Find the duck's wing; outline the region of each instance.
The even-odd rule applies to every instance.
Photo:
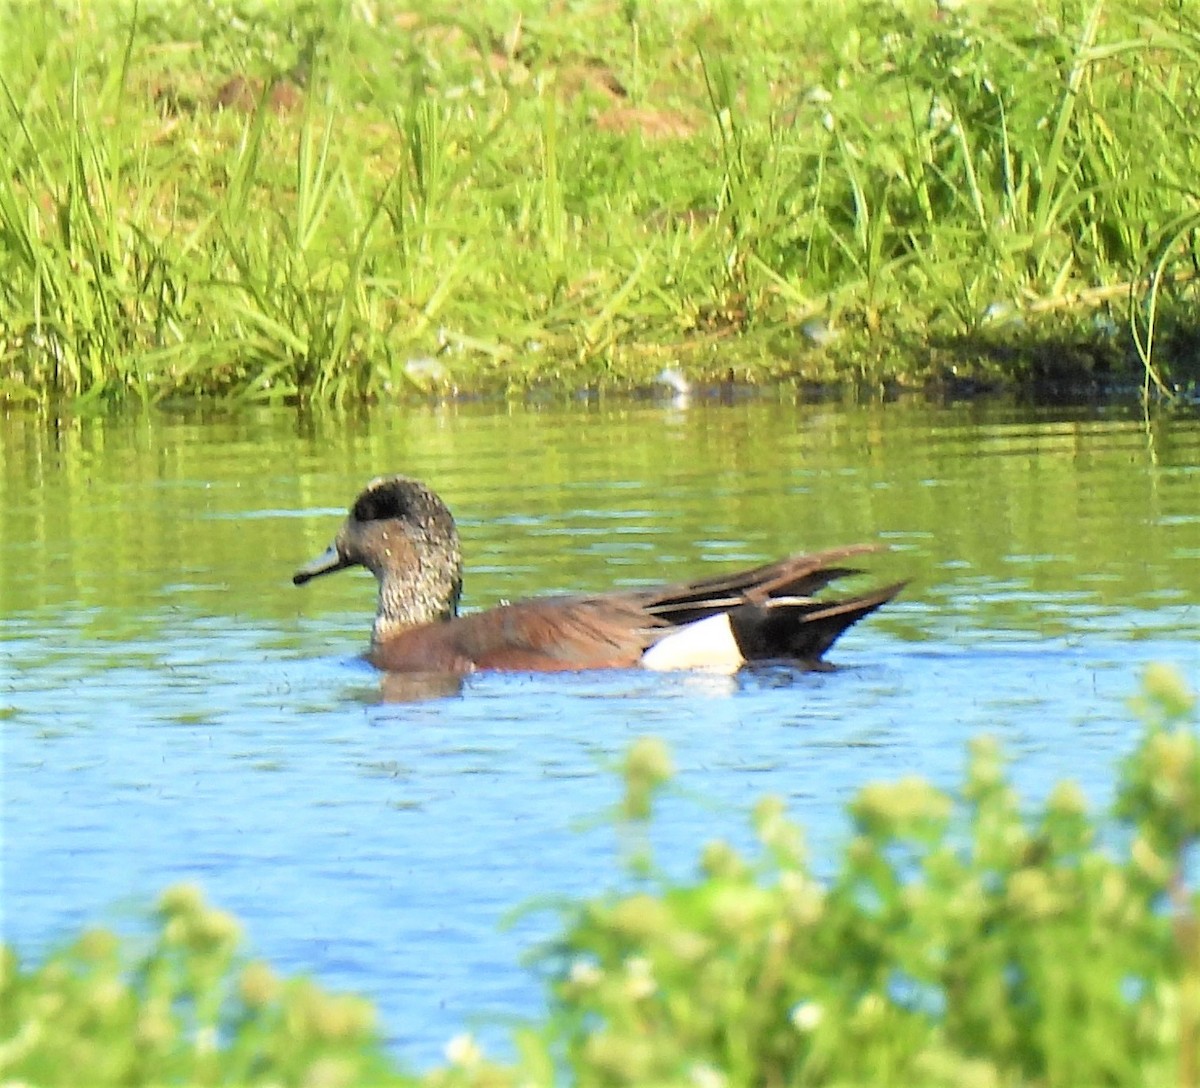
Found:
[[[797,554],[757,567],[708,578],[610,594],[634,601],[649,613],[674,624],[688,623],[745,603],[764,603],[771,599],[807,597],[818,592],[833,580],[861,573],[858,569],[836,565],[849,557],[881,551],[880,546],[865,544],[841,547],[811,554]]]
[[[635,666],[666,624],[622,596],[605,597],[550,597],[523,601],[400,632],[373,648],[369,656],[373,664],[386,670],[467,673],[479,670],[531,671],[574,671]]]

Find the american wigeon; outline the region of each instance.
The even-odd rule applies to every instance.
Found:
[[[415,479],[393,476],[376,479],[358,496],[330,549],[295,573],[294,585],[353,565],[365,565],[379,581],[378,603],[368,658],[376,666],[387,671],[462,674],[478,670],[555,671],[634,667],[657,669],[705,668],[732,671],[750,661],[784,660],[817,667],[824,653],[847,628],[892,598],[905,583],[897,583],[844,599],[817,600],[812,596],[836,578],[859,572],[837,565],[847,557],[878,549],[871,545],[850,546],[808,555],[796,555],[756,568],[684,583],[602,593],[529,599],[462,616],[456,614],[462,586],[462,564],[458,533],[451,512],[434,492]]]

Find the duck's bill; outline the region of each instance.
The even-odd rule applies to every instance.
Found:
[[[355,564],[341,556],[336,546],[331,546],[324,553],[297,570],[293,577],[293,584],[299,586],[316,577],[335,572]]]

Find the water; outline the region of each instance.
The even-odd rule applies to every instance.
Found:
[[[748,842],[746,810],[763,792],[781,793],[806,827],[819,868],[833,865],[846,801],[866,780],[918,772],[946,785],[957,781],[967,737],[984,729],[1004,740],[1022,795],[1036,801],[1059,777],[1075,777],[1096,806],[1112,797],[1114,764],[1138,736],[1123,704],[1146,662],[1164,660],[1200,677],[1200,421],[1186,415],[1145,420],[1125,407],[1018,409],[1001,405],[849,407],[752,402],[379,409],[363,419],[302,420],[284,411],[230,417],[156,414],[105,421],[8,416],[0,446],[0,718],[3,722],[3,932],[30,957],[92,922],[126,924],[165,884],[190,879],[245,921],[254,954],[376,999],[397,1052],[415,1066],[436,1062],[449,1036],[471,1025],[498,1051],[506,1016],[537,1016],[542,990],[518,958],[556,926],[552,914],[525,914],[504,932],[499,923],[534,897],[593,894],[617,882],[617,842],[602,818],[620,792],[611,768],[634,737],[652,732],[670,741],[686,793],[665,802],[655,834],[660,861],[681,876],[709,838]],[[882,539],[891,552],[867,559],[871,580],[913,579],[903,598],[849,632],[832,655],[842,668],[830,674],[769,673],[738,679],[620,672],[571,676],[474,676],[451,698],[399,703],[361,660],[374,600],[370,576],[351,572],[293,589],[291,571],[326,546],[356,491],[373,475],[394,470],[426,478],[457,512],[467,557],[466,607],[529,594],[676,579],[803,549]]]

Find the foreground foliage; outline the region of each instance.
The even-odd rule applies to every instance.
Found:
[[[754,816],[762,856],[749,860],[721,842],[705,846],[697,879],[679,884],[656,876],[647,836],[655,796],[672,775],[669,756],[658,741],[639,741],[628,754],[620,819],[629,835],[632,890],[570,907],[551,966],[551,1013],[546,1025],[519,1033],[514,1065],[492,1064],[465,1035],[447,1046],[449,1064],[418,1081],[399,1072],[382,1048],[368,1004],[237,959],[238,924],[187,888],[171,889],[159,901],[157,929],[147,947],[124,945],[108,932],[93,931],[40,965],[26,966],[5,950],[0,977],[0,1076],[29,1085],[88,1084],[511,1085],[567,1081],[583,1085],[1046,1085],[1198,1085],[1200,1079],[1200,895],[1187,865],[1200,838],[1200,737],[1185,721],[1195,702],[1170,670],[1153,669],[1139,703],[1148,733],[1125,764],[1112,826],[1091,820],[1076,787],[1060,783],[1037,813],[1020,808],[992,743],[976,742],[961,791],[953,795],[917,779],[867,786],[850,807],[855,830],[833,879],[818,881],[806,865],[800,832],[776,800],[763,800]]]
[[[646,380],[667,365],[687,375],[884,382],[954,372],[1075,378],[1112,367],[1166,388],[1172,376],[1155,352],[1154,329],[1193,326],[1200,133],[1200,25],[1194,5],[1171,0],[950,3],[886,0],[539,4],[286,0],[149,0],[55,6],[0,0],[0,398],[206,394],[333,401],[389,398],[413,389]]]
[[[1195,731],[1159,725],[1127,764],[1117,810],[1122,822],[1119,847],[1102,843],[1076,786],[1060,783],[1037,814],[1022,811],[991,741],[974,743],[963,788],[956,797],[916,778],[867,786],[850,806],[855,831],[832,881],[818,882],[806,866],[801,833],[772,798],[759,803],[754,822],[766,857],[751,863],[720,843],[705,848],[700,882],[580,905],[564,940],[565,965],[556,987],[572,1065],[582,1084],[703,1083],[706,1069],[728,1084],[1100,1085],[1195,1084],[1200,1043],[1200,897],[1182,884],[1184,857],[1200,835],[1200,745]],[[1146,709],[1161,723],[1184,713],[1190,702],[1173,677],[1155,672]]]

